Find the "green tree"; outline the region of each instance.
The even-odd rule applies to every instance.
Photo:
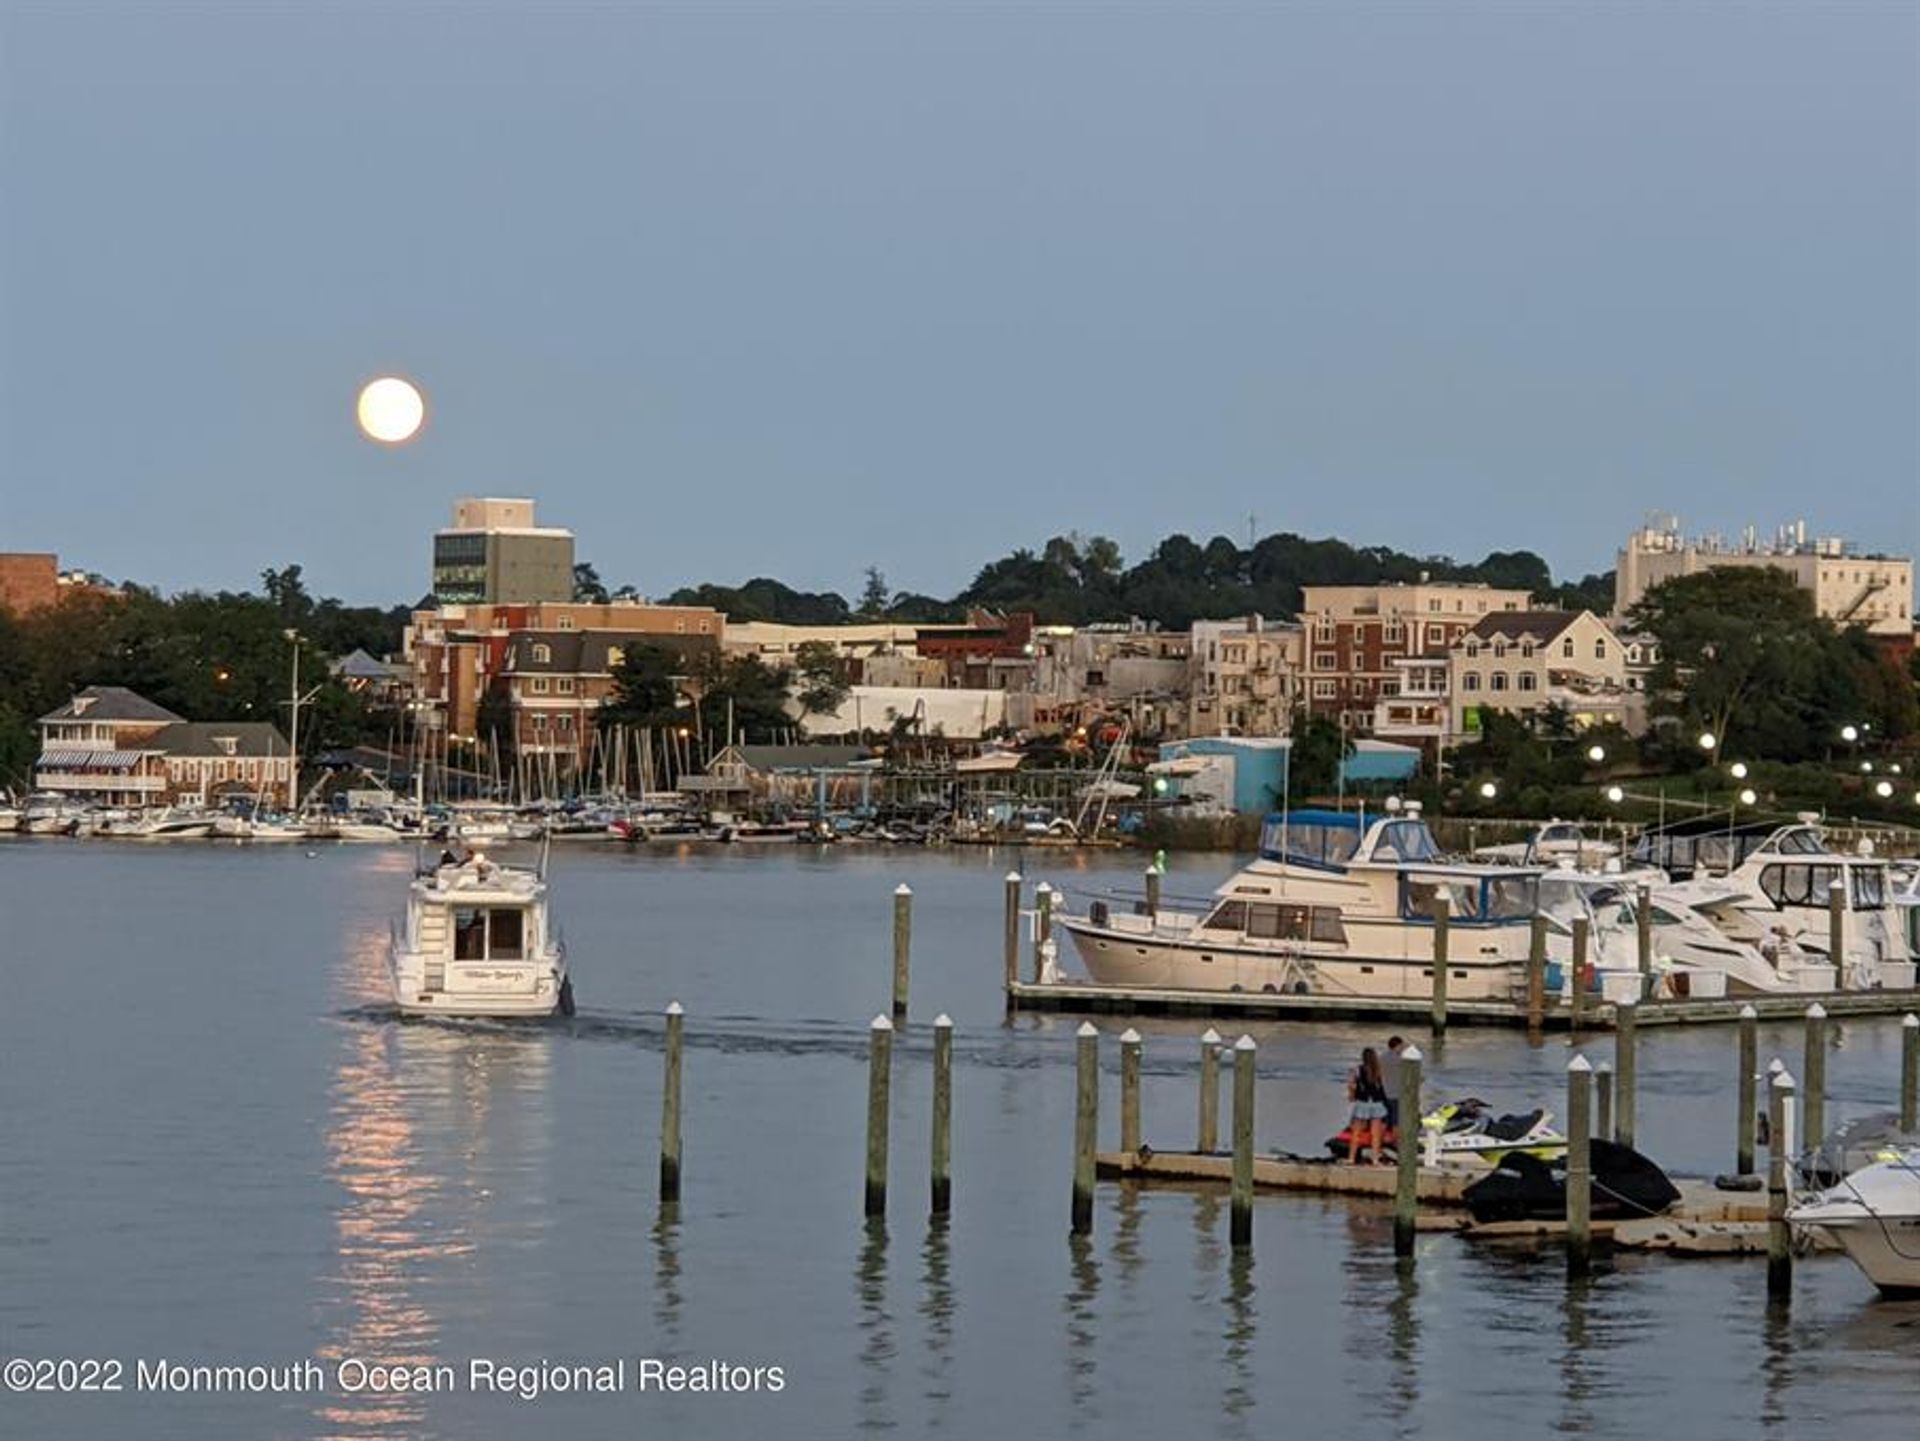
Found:
[[[1296,716],[1289,753],[1290,778],[1289,784],[1294,798],[1334,793],[1338,784],[1340,766],[1350,749],[1347,737],[1337,723],[1327,716],[1315,714],[1310,716]]]
[[[859,615],[872,620],[879,617],[887,610],[890,594],[884,574],[877,566],[868,566],[864,572],[865,580],[859,605]]]
[[[841,661],[831,644],[823,641],[809,641],[801,644],[796,651],[793,670],[796,699],[806,715],[825,715],[837,711],[850,692]]]
[[[606,603],[609,599],[608,591],[599,576],[596,568],[591,562],[579,562],[573,566],[573,601],[583,603]]]
[[[626,647],[613,676],[613,694],[601,707],[598,716],[600,726],[669,727],[680,724],[680,678],[687,664],[677,652],[660,645],[643,644]]]

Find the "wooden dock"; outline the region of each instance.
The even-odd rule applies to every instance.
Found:
[[[1015,980],[1006,985],[1008,1009],[1075,1014],[1163,1015],[1254,1020],[1326,1019],[1427,1021],[1432,1013],[1430,997],[1381,998],[1311,994],[1245,993],[1109,986],[1088,981],[1039,982]],[[1636,1013],[1639,1026],[1734,1023],[1744,1005],[1751,1005],[1761,1020],[1799,1020],[1816,1000],[1831,1017],[1895,1017],[1920,1009],[1920,988],[1745,995],[1723,999],[1657,999],[1640,1003]],[[1526,1013],[1521,1002],[1449,1000],[1446,1015],[1450,1024],[1526,1026]],[[1581,1008],[1578,1030],[1607,1030],[1614,1025],[1614,1005],[1594,998]],[[1574,1018],[1565,1004],[1549,1004],[1543,1015],[1544,1029],[1575,1030]]]
[[[1335,1194],[1393,1200],[1398,1168],[1391,1166],[1355,1166],[1293,1158],[1254,1156],[1253,1180],[1256,1191]],[[1102,1152],[1096,1158],[1097,1172],[1102,1178],[1171,1183],[1229,1183],[1233,1161],[1231,1153],[1155,1152],[1144,1148],[1140,1153]],[[1481,1173],[1422,1167],[1418,1176],[1418,1198],[1424,1205],[1464,1207],[1463,1191]]]

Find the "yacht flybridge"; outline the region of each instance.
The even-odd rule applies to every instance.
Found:
[[[1163,910],[1156,915],[1115,913],[1102,901],[1059,919],[1095,982],[1133,987],[1389,998],[1423,997],[1432,993],[1433,909],[1439,894],[1450,899],[1449,993],[1461,1000],[1511,1000],[1523,987],[1541,867],[1464,863],[1443,858],[1427,825],[1415,812],[1371,820],[1340,811],[1306,810],[1267,818],[1258,858],[1219,887],[1200,915]],[[1549,956],[1563,961],[1570,950],[1564,935],[1549,934]]]
[[[497,865],[478,854],[456,857],[449,853],[435,866],[416,875],[410,886],[404,927],[392,931],[390,957],[396,1004],[404,1014],[464,1017],[538,1017],[573,1013],[573,999],[562,940],[550,922],[545,872]]]

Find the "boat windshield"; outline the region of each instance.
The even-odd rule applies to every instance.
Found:
[[[1414,920],[1431,920],[1434,898],[1444,892],[1451,902],[1450,918],[1456,922],[1479,923],[1504,923],[1528,920],[1538,907],[1539,877],[1531,873],[1480,878],[1402,877],[1402,916]],[[1576,898],[1575,910],[1585,908]]]
[[[1339,813],[1307,811],[1287,816],[1270,816],[1263,825],[1260,852],[1264,859],[1326,867],[1343,867],[1357,851],[1361,836],[1357,818]]]
[[[1373,859],[1380,861],[1399,860],[1424,863],[1436,860],[1441,853],[1425,822],[1417,820],[1402,820],[1382,824],[1372,853]]]
[[[1759,888],[1776,906],[1824,908],[1829,904],[1830,889],[1833,883],[1849,876],[1852,908],[1856,910],[1878,910],[1885,906],[1885,868],[1881,866],[1789,863],[1769,865],[1760,870]]]
[[[1886,903],[1886,868],[1881,866],[1864,866],[1856,865],[1849,868],[1852,884],[1852,898],[1853,908],[1858,911],[1883,909]]]

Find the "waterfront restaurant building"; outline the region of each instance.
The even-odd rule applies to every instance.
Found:
[[[271,724],[260,722],[191,722],[125,688],[93,685],[39,720],[42,747],[34,768],[35,787],[111,806],[138,806],[167,803],[186,798],[210,799],[223,793],[262,795],[291,804],[292,776],[288,743]]]

